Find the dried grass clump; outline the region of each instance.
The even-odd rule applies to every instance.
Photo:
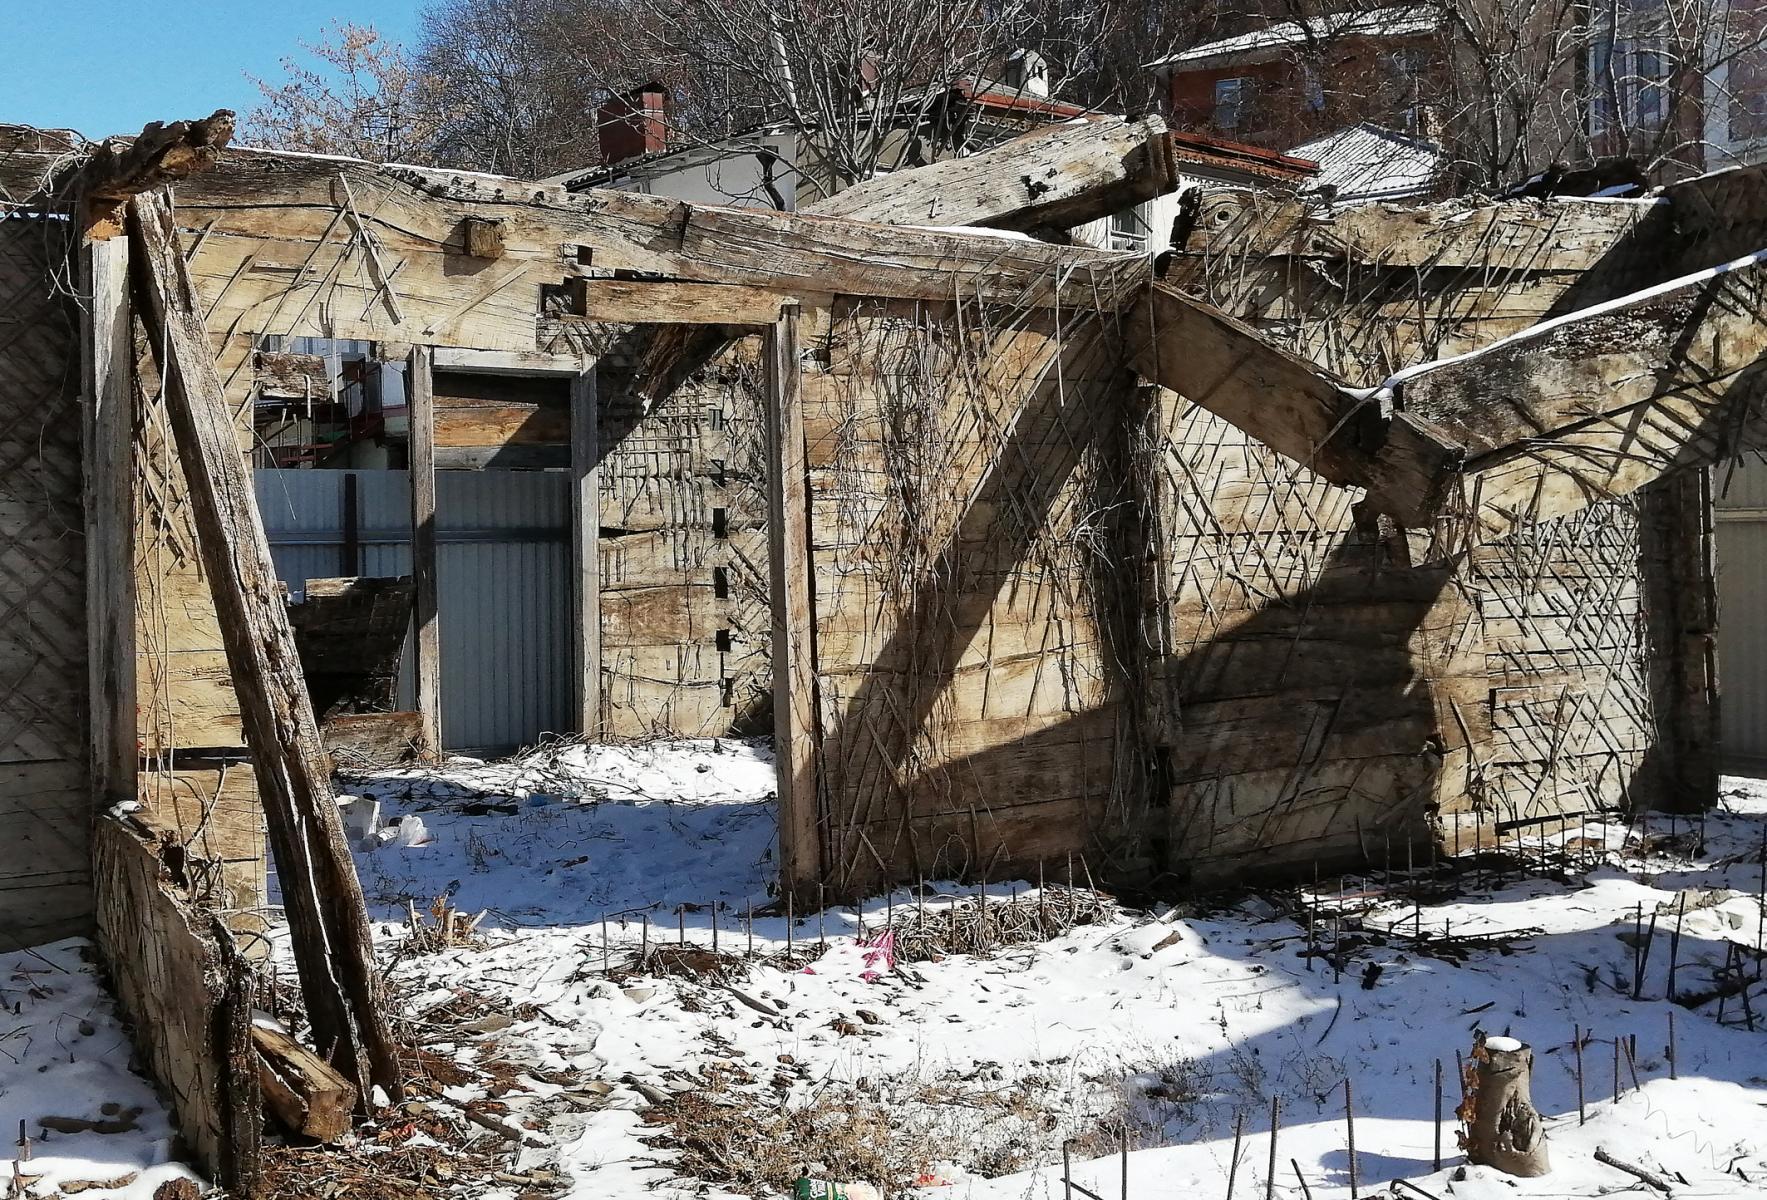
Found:
[[[911,1188],[938,1161],[955,1157],[964,1149],[959,1140],[903,1120],[902,1111],[877,1099],[830,1088],[807,1104],[788,1105],[760,1096],[715,1088],[678,1093],[646,1114],[647,1120],[672,1125],[671,1132],[645,1139],[650,1146],[678,1151],[677,1170],[683,1175],[709,1181],[752,1196],[788,1194],[807,1164],[817,1164],[817,1171],[836,1181],[872,1183],[889,1196]]]
[[[488,910],[482,910],[475,914],[466,913],[454,908],[446,895],[436,897],[429,907],[430,921],[425,921],[418,911],[414,902],[407,901],[408,919],[407,937],[400,948],[400,956],[418,956],[461,948],[477,948],[484,943],[476,931]]]
[[[631,965],[619,978],[644,975],[656,977],[677,977],[725,983],[739,982],[747,978],[749,967],[741,955],[717,952],[691,945],[669,944],[653,944],[635,958]]]
[[[1139,1110],[1147,1102],[1109,1085],[1080,1087],[1040,1073],[1009,1080],[989,1064],[965,1074],[926,1078],[915,1074],[825,1084],[809,1099],[787,1100],[783,1076],[776,1074],[770,1094],[755,1089],[756,1076],[738,1063],[702,1071],[700,1087],[670,1095],[645,1113],[647,1122],[671,1126],[645,1142],[677,1153],[676,1172],[751,1196],[787,1194],[807,1165],[816,1175],[837,1181],[870,1183],[887,1195],[902,1195],[947,1161],[983,1177],[999,1177],[1058,1160],[1064,1142],[1085,1157],[1115,1152],[1126,1133],[1133,1145],[1158,1136],[1159,1126]]]
[[[931,908],[917,905],[891,922],[896,958],[905,962],[929,961],[951,954],[986,954],[999,947],[1051,940],[1077,926],[1105,924],[1115,918],[1118,908],[1113,899],[1090,888],[1049,885],[1037,892],[1007,900],[979,897]]]

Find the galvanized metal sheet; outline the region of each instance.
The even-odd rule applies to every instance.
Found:
[[[449,750],[473,753],[502,753],[573,728],[568,476],[561,472],[439,472],[437,477],[438,599],[441,629],[443,743]],[[344,573],[344,477],[356,476],[361,574],[402,575],[411,572],[408,474],[402,471],[258,470],[256,488],[279,577],[299,596],[306,580]],[[400,704],[411,706],[412,650],[408,639],[400,686]]]

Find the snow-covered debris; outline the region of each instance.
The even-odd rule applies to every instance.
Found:
[[[448,892],[461,912],[493,907],[478,945],[404,955],[394,973],[417,1011],[442,1012],[466,994],[508,1016],[472,1025],[529,1073],[510,1097],[579,1096],[573,1115],[545,1126],[547,1147],[522,1149],[570,1176],[572,1197],[782,1194],[801,1172],[941,1200],[1058,1200],[1064,1142],[1079,1186],[1116,1200],[1125,1164],[1135,1200],[1224,1195],[1236,1122],[1243,1122],[1238,1194],[1263,1195],[1270,1098],[1282,1100],[1276,1195],[1326,1200],[1350,1194],[1342,1082],[1353,1081],[1361,1194],[1403,1177],[1435,1197],[1594,1197],[1638,1182],[1594,1157],[1597,1146],[1706,1196],[1759,1196],[1767,1179],[1767,1003],[1753,999],[1751,1032],[1736,988],[1738,956],[1752,971],[1762,918],[1757,897],[1767,785],[1733,783],[1722,810],[1699,822],[1661,817],[1530,842],[1532,862],[1465,861],[1326,884],[1213,911],[1100,907],[1092,924],[1049,923],[1052,938],[903,956],[903,935],[1000,907],[992,928],[1031,928],[1039,894],[1031,883],[937,884],[786,920],[767,904],[773,840],[772,768],[757,747],[701,743],[555,751],[521,761],[353,779],[393,822],[420,813],[432,839],[417,847],[383,846],[358,857],[390,950],[403,944],[405,904]],[[1533,1094],[1551,1146],[1552,1174],[1521,1181],[1464,1165],[1455,1141],[1456,1053],[1470,1051],[1476,1031],[1534,1048]],[[1639,912],[1659,918],[1636,1000]],[[1434,1169],[1437,1064],[1444,1080],[1441,1170]],[[1677,1004],[1668,1002],[1669,938],[1679,923]],[[1583,1065],[1584,1121],[1578,1121],[1578,1049]],[[1677,1078],[1666,1057],[1673,1013]]]

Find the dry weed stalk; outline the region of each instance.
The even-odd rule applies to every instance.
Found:
[[[1117,905],[1111,898],[1091,889],[1048,884],[1042,891],[1003,900],[982,897],[960,900],[942,907],[907,909],[887,927],[894,933],[894,953],[900,962],[923,962],[954,953],[983,954],[1004,946],[1047,941],[1076,926],[1107,924],[1118,913]]]

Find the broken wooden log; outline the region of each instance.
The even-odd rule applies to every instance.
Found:
[[[251,1038],[257,1057],[258,1074],[264,1101],[272,1116],[291,1133],[323,1142],[336,1141],[351,1129],[356,1090],[340,1073],[285,1032],[261,1020],[253,1023]]]
[[[83,205],[82,222],[88,229],[98,224],[113,229],[120,224],[121,206],[133,196],[181,181],[212,166],[234,133],[234,112],[222,109],[201,120],[150,123],[135,138],[111,137],[98,144],[70,178],[48,183],[47,191],[79,197]]]
[[[166,405],[188,491],[195,529],[250,747],[314,1039],[355,1085],[364,1104],[371,1084],[395,1100],[401,1092],[397,1055],[385,1017],[362,893],[342,829],[323,749],[256,501],[168,201],[160,194],[144,194],[129,201],[131,257],[139,311],[166,390]]]
[[[1475,1047],[1465,1081],[1468,1086],[1461,1113],[1469,1129],[1464,1136],[1467,1159],[1472,1163],[1490,1166],[1517,1177],[1537,1177],[1550,1172],[1543,1122],[1531,1102],[1530,1085],[1533,1056],[1529,1046],[1511,1037],[1486,1037]]]
[[[1105,217],[1173,190],[1179,181],[1164,118],[1150,116],[1139,120],[1107,116],[1053,126],[1008,141],[981,153],[877,176],[802,209],[807,213],[899,225],[974,226],[1028,232],[1065,230]]]
[[[1447,517],[1447,542],[1481,541],[1630,492],[1676,471],[1701,467],[1767,442],[1762,402],[1767,391],[1767,251],[1549,321],[1479,350],[1400,372],[1383,389],[1399,412],[1436,430],[1468,452],[1464,463],[1422,463],[1402,446],[1383,445],[1366,484],[1379,498],[1381,508],[1407,526],[1427,528]]]

